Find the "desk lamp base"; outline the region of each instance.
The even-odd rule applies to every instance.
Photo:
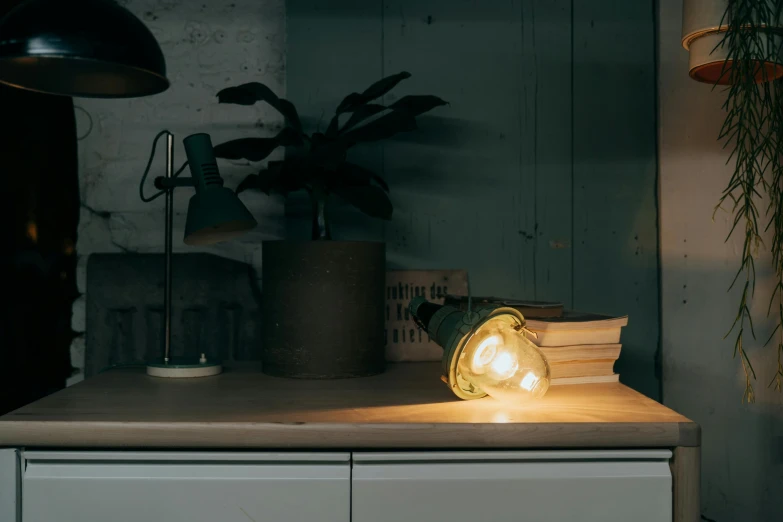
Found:
[[[185,378],[206,377],[216,375],[222,373],[222,367],[221,363],[209,362],[208,363],[203,353],[200,359],[190,358],[173,358],[166,362],[162,361],[154,363],[148,363],[147,368],[147,374],[154,377],[171,378]]]

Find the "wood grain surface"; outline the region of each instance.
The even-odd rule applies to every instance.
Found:
[[[510,406],[490,398],[473,401],[458,401],[440,380],[438,363],[391,364],[386,374],[369,378],[325,381],[288,380],[270,377],[252,369],[234,369],[215,377],[175,380],[147,377],[142,368],[113,369],[0,418],[0,446],[50,447],[223,448],[461,448],[664,447],[698,444],[697,425],[675,412],[618,383],[553,387],[542,400],[523,406]]]

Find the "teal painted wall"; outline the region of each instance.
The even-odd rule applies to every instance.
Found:
[[[307,126],[325,128],[338,102],[349,92],[360,91],[384,75],[406,70],[414,75],[385,98],[386,103],[406,94],[436,94],[451,104],[420,118],[420,130],[380,144],[353,150],[350,159],[380,171],[390,184],[395,211],[391,223],[374,222],[350,209],[340,207],[334,214],[333,232],[340,239],[376,239],[387,241],[387,260],[391,268],[463,268],[469,270],[473,293],[562,301],[570,308],[631,316],[623,336],[624,350],[617,367],[623,381],[653,397],[659,397],[658,365],[659,313],[656,188],[656,117],[654,1],[567,0],[289,0],[287,4],[287,97],[297,104]],[[292,198],[287,205],[289,236],[308,237],[307,201]]]

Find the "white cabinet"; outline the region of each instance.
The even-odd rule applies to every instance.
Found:
[[[23,477],[23,522],[130,522],[153,521],[180,522],[282,522],[295,521],[350,522],[350,453],[239,453],[123,452],[25,452],[26,464]]]
[[[665,450],[646,451],[555,451],[501,452],[355,453],[352,486],[352,522],[425,522],[439,520],[454,522],[630,522],[672,522],[672,481],[668,462],[672,452]]]
[[[0,449],[0,521],[5,522],[16,522],[20,495],[19,479],[20,473],[20,461],[18,449]]]
[[[130,522],[153,521],[180,522],[440,522],[672,522],[672,478],[668,463],[672,455],[668,450],[567,450],[557,451],[293,453],[123,452],[87,451],[83,452],[23,451],[22,492],[22,522]],[[11,484],[18,452],[0,452],[7,465],[0,467]],[[0,490],[0,508],[13,505]]]

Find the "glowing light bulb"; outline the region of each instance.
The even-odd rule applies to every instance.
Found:
[[[480,343],[472,360],[472,370],[478,374],[486,372],[487,368],[493,361],[497,353],[497,345],[501,343],[502,339],[498,336],[492,336],[487,338]]]
[[[519,386],[529,391],[532,391],[538,383],[539,379],[531,372],[528,372],[523,378]]]
[[[466,342],[457,364],[457,370],[463,378],[492,397],[509,402],[519,403],[531,398],[537,398],[545,395],[550,383],[550,369],[542,352],[507,320],[500,316],[488,320],[478,328]]]
[[[492,361],[490,367],[496,378],[499,380],[507,379],[514,375],[518,367],[518,363],[515,357],[511,354],[507,352],[501,352]]]

